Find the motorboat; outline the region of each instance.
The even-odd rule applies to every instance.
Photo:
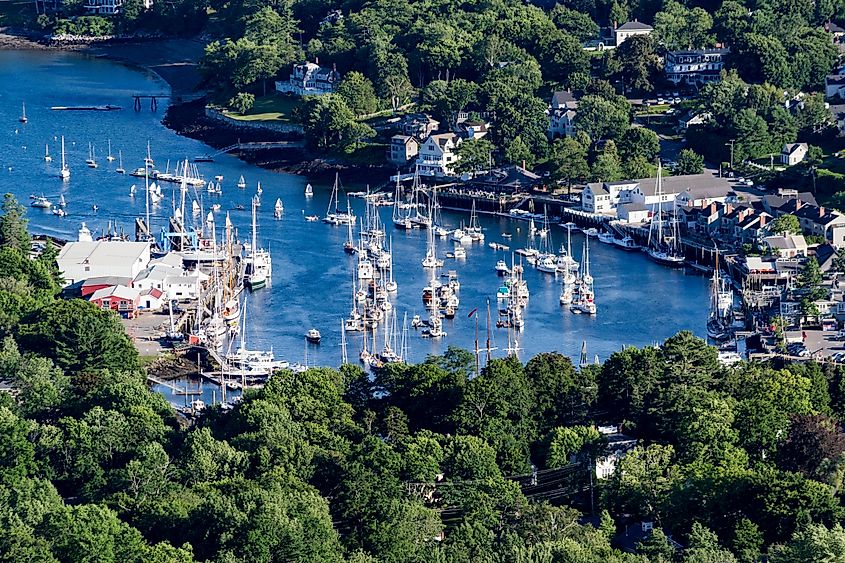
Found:
[[[603,231],[598,234],[598,238],[599,242],[606,244],[614,244],[615,237],[613,233],[609,231]]]
[[[64,217],[67,215],[66,214],[65,210],[60,207],[53,207],[52,211],[53,215],[55,215],[59,217]]]
[[[506,262],[502,259],[497,262],[495,266],[496,273],[500,276],[504,276],[509,274],[510,270]]]
[[[38,196],[33,199],[30,205],[31,207],[36,208],[50,209],[52,206],[51,202],[47,198],[43,196]]]
[[[466,252],[465,248],[461,245],[456,245],[454,249],[454,258],[457,259],[466,259]]]
[[[620,239],[614,237],[614,245],[624,250],[628,251],[632,251],[641,249],[641,247],[635,242],[633,238],[629,236],[626,236]]]
[[[595,228],[586,228],[588,229],[583,229],[582,232],[588,237],[597,237],[598,235],[598,230]]]
[[[313,328],[308,330],[305,336],[306,340],[311,343],[319,344],[321,340],[321,334],[319,330]]]

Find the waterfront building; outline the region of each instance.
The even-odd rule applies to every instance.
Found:
[[[92,294],[89,300],[90,302],[100,308],[112,310],[127,318],[133,318],[138,310],[140,303],[140,291],[134,288],[121,285],[116,285],[101,289]]]
[[[784,145],[780,154],[781,163],[791,167],[801,162],[806,158],[808,151],[808,145],[805,143],[790,143]]]
[[[67,286],[93,277],[115,276],[133,279],[150,263],[150,245],[146,242],[112,241],[98,240],[94,241],[68,242],[62,247],[57,258],[58,265]]]
[[[650,178],[613,182],[588,183],[582,193],[582,209],[590,213],[603,214],[617,214],[618,205],[633,203],[642,205],[653,212],[658,204],[664,205],[673,203],[677,198],[679,207],[691,205],[702,207],[716,201],[724,202],[736,197],[733,187],[726,178],[720,178],[707,173],[693,175],[671,176],[663,178],[663,189],[661,194],[656,194],[656,178]]]
[[[102,276],[89,278],[81,282],[76,286],[78,290],[78,296],[82,298],[88,297],[98,291],[105,288],[117,285],[131,286],[133,281],[129,278],[114,276]]]
[[[577,113],[578,102],[570,91],[555,91],[552,97],[547,112],[549,121],[547,133],[550,139],[572,136],[575,134],[575,117]]]
[[[763,240],[764,245],[768,248],[769,252],[783,258],[798,258],[807,256],[808,246],[803,235],[785,234],[781,235],[766,236]]]
[[[410,114],[403,117],[400,123],[400,129],[403,134],[408,136],[412,136],[419,140],[425,139],[439,130],[440,122],[426,114]]]
[[[390,163],[399,166],[404,166],[418,155],[420,143],[414,136],[408,135],[394,135],[391,139],[387,156]]]
[[[319,66],[318,62],[312,63],[307,61],[300,64],[294,64],[291,72],[287,81],[277,81],[275,85],[277,92],[289,93],[300,96],[307,95],[321,95],[335,92],[342,77],[335,67],[329,68]]]
[[[798,219],[804,234],[822,237],[836,247],[841,248],[845,247],[845,217],[838,211],[822,206],[808,205],[802,205],[793,213]]]
[[[149,289],[140,292],[139,303],[139,308],[151,311],[156,311],[161,310],[164,304],[169,302],[166,297],[159,289]]]
[[[120,13],[123,5],[123,0],[85,0],[84,7],[86,11],[89,15],[101,15],[112,16]],[[153,4],[153,0],[142,0],[141,4],[144,10],[148,10],[152,8]]]
[[[639,35],[649,36],[654,31],[653,27],[635,20],[634,21],[625,23],[615,28],[614,32],[616,47],[619,47],[626,40],[631,37]]]
[[[451,176],[455,175],[454,166],[459,157],[456,153],[457,146],[461,144],[462,140],[459,135],[452,133],[429,135],[419,150],[417,161],[419,174],[425,176]]]
[[[724,66],[724,61],[730,49],[718,48],[716,49],[704,49],[677,51],[671,51],[666,54],[664,69],[667,80],[677,85],[691,86],[697,88],[709,83],[719,82],[720,74]]]
[[[649,210],[645,205],[638,203],[629,203],[619,205],[617,215],[620,220],[630,224],[635,224],[647,222],[652,213]]]

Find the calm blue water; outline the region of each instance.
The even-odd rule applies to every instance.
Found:
[[[0,52],[0,189],[14,193],[26,205],[30,194],[43,194],[56,201],[61,192],[68,202],[68,217],[58,219],[47,211],[29,209],[31,230],[74,239],[81,220],[99,233],[112,220],[132,233],[134,217],[144,215],[144,195],[134,199],[128,195],[133,182],[143,187],[143,180],[114,173],[117,163],[105,161],[109,138],[115,157],[121,149],[127,171],[142,166],[148,140],[158,169],[164,169],[165,163],[212,152],[208,145],[176,135],[159,123],[167,106],[162,102],[154,114],[145,103],[142,112],[132,111],[132,92],[159,93],[169,88],[154,76],[107,61],[66,53]],[[350,272],[355,260],[341,251],[347,229],[306,222],[303,215],[324,213],[331,186],[314,184],[315,196],[309,201],[302,194],[307,178],[264,171],[225,155],[198,167],[207,178],[223,174],[223,195],[218,199],[244,237],[249,235],[250,213],[233,209],[239,203],[247,208],[259,180],[264,190],[258,237],[273,251],[273,286],[248,297],[248,336],[250,347],[272,347],[278,356],[301,362],[307,353],[303,335],[311,326],[322,330],[323,344],[308,347],[308,364],[338,365],[340,360],[340,321],[350,308]],[[532,295],[525,316],[527,325],[519,340],[523,358],[554,349],[577,359],[582,341],[587,340],[589,356],[603,359],[624,344],[645,345],[660,341],[684,328],[704,336],[708,296],[705,278],[659,267],[640,253],[629,253],[594,242],[591,246],[592,270],[596,280],[597,318],[572,314],[558,305],[559,283],[551,276],[528,269],[525,275]],[[472,349],[475,323],[466,314],[477,306],[483,314],[487,297],[494,296],[500,281],[492,268],[501,255],[485,246],[489,241],[504,242],[514,249],[524,246],[527,224],[503,218],[481,217],[487,238],[484,245],[472,246],[465,262],[446,261],[445,269],[457,269],[461,283],[461,306],[455,319],[444,323],[449,336],[439,341],[425,340],[412,331],[410,350],[413,361],[453,344]],[[399,313],[424,314],[420,293],[428,278],[420,263],[425,254],[425,232],[392,232],[398,295],[394,303]],[[125,109],[117,112],[54,112],[49,106],[116,104]],[[56,176],[60,163],[59,135],[65,135],[71,180],[64,184]],[[153,229],[157,233],[171,212],[172,200],[169,196],[153,213]],[[272,203],[279,196],[285,204],[286,215],[282,221],[272,219]],[[85,167],[89,142],[94,144],[100,167],[95,170]],[[468,215],[444,212],[446,226],[458,226]],[[361,336],[349,337],[349,357],[357,357]],[[494,329],[495,346],[507,347],[506,332]],[[22,100],[26,102],[29,124],[18,124]],[[584,237],[573,233],[573,249],[579,257]],[[555,246],[564,241],[565,231],[556,227],[552,234]],[[242,174],[249,188],[240,191],[234,186]],[[359,217],[363,212],[363,200],[351,200]],[[46,143],[54,160],[50,165],[43,162]],[[438,242],[441,257],[453,243]],[[501,232],[515,233],[512,242],[502,240]],[[391,208],[382,208],[383,218],[389,222]]]

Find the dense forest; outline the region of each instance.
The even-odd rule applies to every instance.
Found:
[[[750,364],[722,367],[715,349],[686,331],[655,347],[621,349],[601,364],[576,369],[568,358],[550,351],[523,363],[515,357],[493,359],[476,373],[474,355],[456,348],[417,365],[392,365],[371,377],[354,365],[275,374],[264,389],[249,392],[234,408],[211,406],[192,424],[176,415],[164,398],[148,389],[138,356],[116,316],[81,300],[61,300],[53,247],[33,258],[22,208],[7,194],[0,219],[0,373],[9,390],[0,394],[0,560],[42,562],[214,561],[393,562],[755,562],[841,561],[845,555],[842,496],[845,440],[839,420],[845,415],[845,373],[831,366]],[[618,424],[638,442],[607,480],[596,479],[591,464],[606,448],[596,424]],[[656,529],[631,555],[615,548],[615,536],[644,519]],[[532,479],[558,474],[552,494],[536,495]]]

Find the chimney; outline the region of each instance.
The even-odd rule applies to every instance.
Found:
[[[318,65],[319,65],[319,57],[317,56],[315,56],[315,64]]]
[[[712,202],[710,205],[710,212],[711,214],[715,214],[717,210],[717,207],[715,202]]]
[[[824,217],[825,213],[825,209],[822,205],[822,207],[819,207],[819,218]]]
[[[760,222],[760,226],[761,228],[765,226],[766,224],[766,216],[763,212],[762,214],[761,212],[759,222]]]
[[[803,203],[803,202],[800,198],[796,198],[796,204],[795,202],[796,211],[800,209],[802,207]]]
[[[526,162],[523,158],[522,163],[522,168],[524,172],[526,169]]]

